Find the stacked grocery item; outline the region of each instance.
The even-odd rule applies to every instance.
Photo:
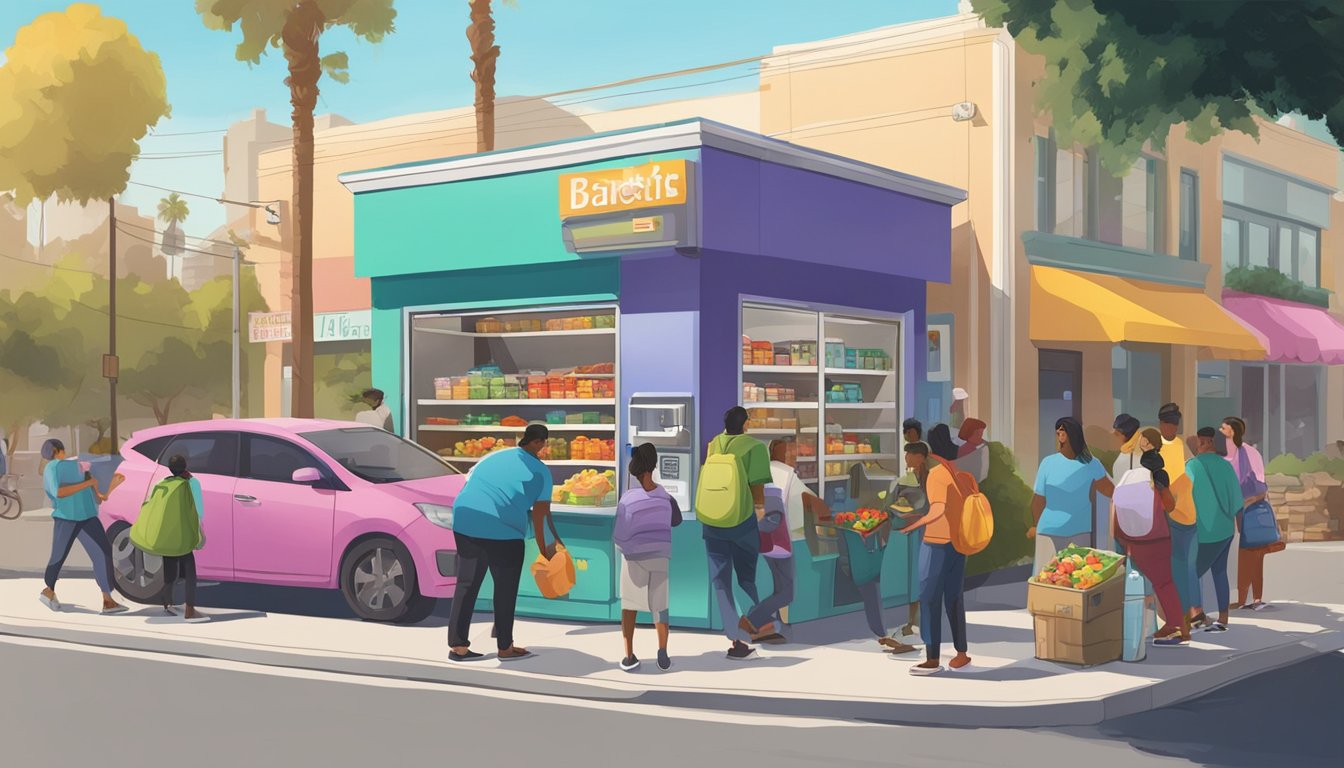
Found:
[[[747,429],[773,429],[796,430],[800,427],[796,416],[769,416],[769,409],[755,409],[752,416],[747,423]]]
[[[874,443],[877,437],[873,435],[870,439],[861,441],[854,435],[848,435],[838,436],[834,434],[828,434],[826,438],[826,448],[825,452],[827,456],[851,455],[870,454],[874,452]]]
[[[863,393],[860,384],[850,382],[834,383],[826,393],[826,402],[831,403],[859,403],[863,402]]]
[[[743,365],[815,366],[817,362],[817,345],[815,341],[795,340],[774,343],[761,340],[754,341],[744,334],[743,339]]]
[[[797,393],[795,389],[774,384],[758,385],[748,382],[743,385],[743,403],[766,402],[797,402]]]
[[[559,485],[553,487],[551,499],[552,503],[579,506],[614,506],[616,502],[615,471],[611,470],[601,471],[589,469],[575,474]]]
[[[1041,572],[1033,576],[1028,585],[1028,611],[1034,616],[1036,658],[1089,666],[1120,659],[1123,648],[1123,619],[1124,579],[1115,576],[1123,571],[1125,558],[1117,553],[1071,545],[1058,553]]]
[[[599,399],[615,397],[614,365],[609,363],[554,370],[548,373],[539,371],[516,374],[505,374],[495,365],[480,366],[461,376],[437,377],[434,381],[436,400],[457,400],[491,399],[500,400],[549,399]]]
[[[546,412],[545,418],[546,423],[552,425],[589,425],[614,424],[614,415],[593,411],[587,411],[571,413],[560,410]]]
[[[825,343],[825,363],[827,368],[835,369],[882,370],[893,370],[893,363],[891,356],[883,349],[861,348],[850,348],[840,339],[828,338]]]
[[[475,333],[517,333],[551,331],[598,329],[610,329],[615,327],[614,315],[590,315],[551,319],[544,321],[537,319],[501,319],[489,317],[477,320],[475,324]]]

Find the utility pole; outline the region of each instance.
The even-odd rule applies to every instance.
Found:
[[[116,297],[116,282],[117,278],[116,259],[116,233],[115,198],[109,198],[109,351],[103,360],[103,375],[109,380],[110,400],[110,454],[116,454],[118,450],[117,394],[116,389],[118,374],[118,360],[116,352],[116,322],[117,318]]]
[[[240,418],[240,275],[241,249],[235,244],[233,248],[232,279],[232,378],[231,386],[232,406],[232,418],[236,419]]]

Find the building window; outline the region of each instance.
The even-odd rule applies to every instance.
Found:
[[[1087,236],[1087,181],[1089,173],[1089,160],[1086,153],[1068,150],[1056,150],[1055,156],[1054,205],[1054,233],[1081,238]]]
[[[1093,172],[1095,223],[1093,238],[1099,241],[1147,251],[1157,251],[1156,215],[1157,205],[1156,160],[1141,156],[1123,177],[1118,178],[1098,167]]]
[[[1277,218],[1225,204],[1222,225],[1222,253],[1224,274],[1236,267],[1258,267],[1271,268],[1310,287],[1319,287],[1320,234],[1318,229],[1304,224]]]
[[[1180,259],[1198,261],[1199,202],[1198,197],[1198,177],[1193,171],[1182,169],[1180,174],[1179,227],[1179,238],[1178,251]]]
[[[1154,419],[1163,401],[1163,388],[1165,377],[1162,354],[1154,350],[1126,345],[1117,345],[1112,347],[1112,386],[1113,408],[1116,413],[1128,413],[1145,422]]]
[[[1222,219],[1221,236],[1221,243],[1223,274],[1227,274],[1233,269],[1241,266],[1241,253],[1242,229],[1241,222],[1233,218],[1225,217]]]

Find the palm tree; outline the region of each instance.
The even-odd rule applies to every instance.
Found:
[[[470,24],[466,31],[471,48],[471,59],[474,64],[471,77],[475,84],[475,105],[477,152],[486,152],[494,150],[494,122],[496,62],[501,50],[495,43],[493,14],[490,0],[468,0],[470,9]],[[507,6],[517,5],[515,0],[501,0]]]
[[[291,316],[292,395],[291,412],[297,418],[313,417],[314,386],[313,371],[313,309],[312,264],[313,259],[314,113],[319,94],[318,82],[323,74],[341,84],[349,81],[347,54],[343,53],[319,54],[322,34],[333,27],[344,26],[357,38],[376,43],[395,30],[393,0],[196,0],[196,9],[208,28],[231,32],[237,25],[243,36],[235,51],[236,59],[257,65],[269,47],[281,49],[288,66],[287,85],[292,107],[292,214],[290,220],[293,248]]]
[[[162,236],[161,250],[165,255],[174,256],[182,253],[185,243],[185,236],[179,227],[188,217],[190,212],[188,204],[176,191],[161,199],[157,207],[158,218],[168,226]]]

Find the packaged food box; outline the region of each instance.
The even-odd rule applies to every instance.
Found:
[[[452,381],[451,377],[436,377],[433,381],[436,389],[451,389],[452,385]]]
[[[475,322],[475,330],[479,333],[499,333],[503,331],[503,327],[500,321],[496,318],[483,318]]]
[[[581,413],[575,413],[571,414],[566,414],[563,423],[574,425],[579,425],[583,424],[583,417]]]
[[[797,418],[790,418],[786,417],[781,419],[781,429],[788,429],[797,430],[799,427],[799,423]]]
[[[474,385],[469,388],[469,399],[489,399],[489,387],[485,385]]]
[[[554,411],[550,411],[545,414],[545,421],[549,424],[565,424],[565,411],[555,410]]]
[[[765,419],[765,428],[770,429],[783,429],[782,419],[773,417]]]
[[[466,385],[456,386],[451,390],[451,399],[458,400],[465,400],[471,398],[470,387]]]
[[[582,424],[600,424],[600,413],[593,411],[582,412]]]
[[[596,322],[594,327],[605,329],[610,329],[615,327],[615,319],[614,315],[600,315],[595,318]]]
[[[851,369],[857,368],[857,350],[846,348],[845,353],[844,363],[843,367]]]
[[[614,415],[608,414],[599,414],[599,424],[615,424],[615,419]]]
[[[544,380],[539,383],[528,382],[527,394],[529,399],[549,399],[549,388]]]
[[[435,389],[435,399],[444,400],[453,400],[453,393],[451,389]]]

